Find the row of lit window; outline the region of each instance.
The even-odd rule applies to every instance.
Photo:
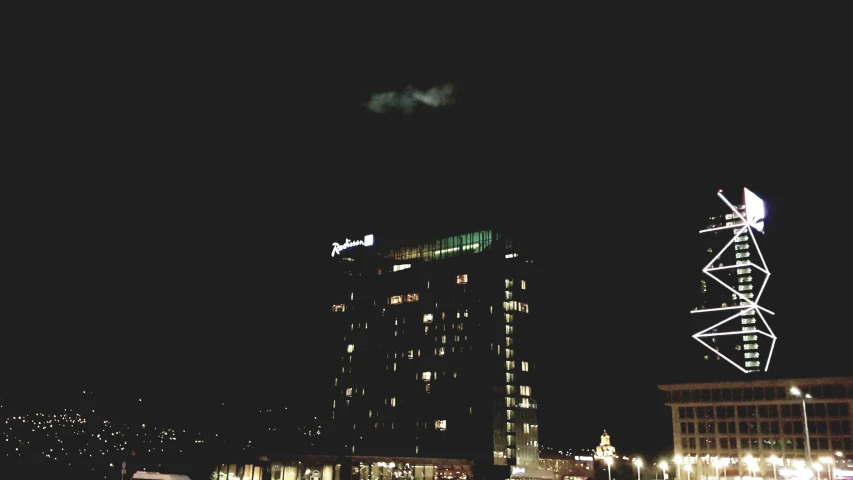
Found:
[[[742,318],[741,322],[743,326],[744,325],[749,325],[754,324],[756,323],[756,319],[754,317],[751,317],[747,318]]]
[[[739,275],[747,274],[751,274],[751,268],[740,268],[742,269],[737,269],[736,272]],[[750,276],[750,280],[751,282],[751,278]]]
[[[679,418],[719,419],[732,418],[751,418],[774,419],[780,416],[784,418],[789,417],[802,417],[802,410],[799,404],[770,405],[762,405],[718,406],[678,407],[677,413]],[[807,416],[812,419],[816,417],[833,417],[848,418],[850,411],[848,403],[836,402],[832,403],[807,403]],[[751,389],[747,389],[740,395],[735,395],[735,401],[743,400],[743,396],[749,396],[750,400],[755,397],[751,394],[760,392],[762,399],[769,395],[775,399],[777,393],[785,396],[786,390],[776,392],[774,387],[765,388],[759,387],[755,392]],[[723,391],[716,390],[715,400],[721,399]],[[732,391],[725,389],[728,394],[728,400],[732,400]],[[684,390],[683,394],[690,393]]]
[[[509,360],[505,362],[505,366],[507,371],[511,371],[515,370],[515,361]],[[530,371],[529,370],[529,363],[526,361],[521,361],[521,371],[526,372]]]
[[[529,313],[529,306],[526,302],[510,301],[504,301],[503,306],[504,310],[509,311],[518,311],[526,313]]]
[[[738,280],[739,283],[748,283],[752,282],[753,278],[752,276],[749,276],[745,277],[739,277]]]
[[[754,293],[750,293],[740,294],[732,293],[732,300],[736,300],[739,298],[754,298]],[[743,285],[742,285],[738,287],[743,287]]]
[[[743,242],[748,240],[748,236],[744,235],[743,235],[736,237],[734,241],[737,243]]]
[[[757,450],[760,448],[764,450],[772,450],[781,451],[783,442],[786,451],[797,450],[804,450],[804,438],[800,437],[793,440],[787,439],[780,441],[764,438],[760,443],[758,438],[741,438],[740,445],[740,450]],[[844,439],[833,439],[831,449],[835,451],[853,451],[853,441],[849,437]],[[732,437],[728,438],[720,438],[720,449],[738,449],[737,439]],[[830,444],[826,438],[821,438],[819,442],[814,438],[810,440],[811,448],[826,450],[830,450]],[[701,439],[700,446],[700,450],[717,449],[715,437],[710,437]],[[696,449],[696,438],[692,437],[688,438],[682,436],[681,443],[683,449]]]
[[[505,289],[512,289],[514,285],[514,280],[512,279],[506,279],[505,282]],[[520,279],[520,286],[521,290],[526,290],[526,280],[522,279],[521,281]]]
[[[432,323],[434,319],[434,313],[425,313],[423,316],[423,323],[427,324],[428,323]],[[463,311],[457,311],[456,314],[457,319],[464,317],[469,317],[467,309]],[[446,320],[446,312],[441,312],[441,320]]]
[[[761,434],[803,434],[803,423],[799,421],[765,421],[759,422],[755,421],[701,422],[680,422],[681,434],[715,434],[713,433],[750,435]],[[850,434],[850,420],[842,421],[808,421],[810,432],[824,435],[829,434]]]
[[[753,285],[749,284],[740,284],[742,285],[738,285],[738,291],[748,291],[753,290]]]
[[[747,243],[745,244],[739,244],[734,247],[736,251],[745,250],[749,249],[750,245]]]
[[[389,298],[388,303],[394,305],[403,303],[418,302],[419,300],[419,293],[409,293],[411,294],[393,296]]]

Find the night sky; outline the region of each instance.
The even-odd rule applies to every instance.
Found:
[[[50,404],[54,395],[94,388],[118,403],[163,390],[170,400],[145,402],[152,420],[191,421],[200,402],[230,401],[328,414],[331,401],[322,397],[338,359],[327,336],[328,292],[324,290],[331,242],[379,231],[410,238],[473,230],[491,222],[523,226],[540,249],[544,273],[534,308],[541,338],[539,402],[543,446],[593,448],[605,428],[619,451],[656,451],[672,443],[668,413],[662,408],[656,385],[684,374],[674,367],[681,355],[702,353],[685,328],[703,265],[695,259],[703,217],[726,212],[715,191],[750,188],[769,203],[765,257],[772,273],[762,304],[777,312],[772,324],[779,338],[771,371],[781,376],[851,373],[845,322],[849,258],[845,226],[849,201],[840,168],[821,168],[822,161],[841,157],[826,142],[835,132],[820,123],[816,103],[804,100],[800,83],[776,75],[783,58],[740,69],[736,81],[695,60],[692,71],[659,69],[665,61],[590,64],[561,75],[547,62],[483,69],[460,57],[409,63],[404,57],[352,58],[338,73],[298,79],[310,88],[272,91],[278,81],[248,59],[243,76],[158,80],[150,72],[120,86],[80,86],[91,102],[69,99],[52,119],[33,119],[49,135],[32,135],[27,172],[21,172],[5,230],[11,263],[3,337],[11,396]],[[411,112],[371,113],[365,106],[373,93],[429,88],[452,84],[452,105],[414,107]],[[259,397],[249,399],[241,392],[249,384]]]

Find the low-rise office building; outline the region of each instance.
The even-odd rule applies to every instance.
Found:
[[[765,476],[773,479],[774,471],[804,465],[808,456],[812,465],[839,473],[845,471],[848,459],[853,458],[853,377],[831,377],[827,378],[767,379],[747,381],[708,383],[691,383],[658,386],[665,394],[665,402],[672,410],[674,453],[688,465],[695,465],[694,473],[727,476]]]

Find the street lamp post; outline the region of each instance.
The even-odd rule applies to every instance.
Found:
[[[773,468],[774,480],[777,480],[777,466],[782,464],[781,463],[781,459],[775,456],[773,456],[768,459],[768,461],[772,464]]]
[[[687,480],[690,480],[692,468],[692,465],[690,464],[686,464],[685,466],[685,470],[687,473]]]
[[[668,479],[668,466],[667,462],[663,461],[659,463],[659,465],[663,473],[663,479],[666,480]]]
[[[634,464],[637,468],[638,475],[637,480],[641,480],[641,467],[643,463],[641,459],[640,458],[636,458],[633,462]]]
[[[790,392],[792,396],[800,398],[802,402],[803,418],[805,441],[805,447],[807,459],[806,463],[808,467],[812,467],[809,433],[806,406],[806,399],[810,399],[813,397],[809,394],[803,394],[799,388],[795,387],[791,387]]]
[[[675,455],[673,461],[676,465],[677,469],[677,473],[676,480],[681,480],[680,474],[681,466],[683,460],[681,456],[682,455]]]
[[[613,458],[609,456],[605,458],[605,463],[607,464],[608,472],[608,480],[612,480],[611,473],[611,466],[613,462]]]
[[[758,461],[751,455],[747,455],[744,459],[744,463],[746,463],[748,468],[750,472],[750,476],[753,477],[755,476],[755,473],[758,469]]]
[[[833,470],[833,466],[834,460],[832,457],[822,457],[819,459],[821,463],[825,464],[827,466],[827,470],[828,480],[834,480]]]

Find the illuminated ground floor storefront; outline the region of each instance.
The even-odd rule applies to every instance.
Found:
[[[357,456],[345,457],[318,455],[290,455],[265,457],[253,464],[223,464],[216,470],[214,478],[218,480],[448,480],[467,480],[473,478],[473,463],[465,460],[432,458],[378,457]]]

